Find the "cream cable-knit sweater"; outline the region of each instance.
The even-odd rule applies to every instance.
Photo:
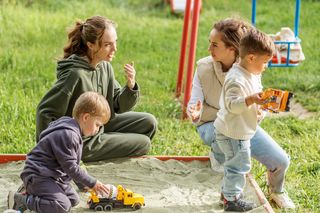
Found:
[[[220,109],[217,114],[217,118],[214,123],[215,128],[221,133],[228,137],[235,139],[242,140],[249,140],[254,136],[258,122],[257,114],[258,112],[258,105],[254,104],[247,106],[245,102],[245,97],[262,91],[261,75],[255,75],[250,73],[245,69],[238,64],[234,64],[226,76],[221,95],[219,103],[220,105]]]

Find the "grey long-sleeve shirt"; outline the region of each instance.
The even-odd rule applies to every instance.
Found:
[[[24,169],[21,175],[22,180],[29,175],[33,175],[51,178],[64,183],[69,183],[72,179],[76,182],[80,183],[91,188],[96,184],[96,179],[92,177],[82,170],[79,165],[82,153],[83,142],[82,141],[80,128],[76,120],[72,118],[64,116],[50,124],[48,128],[41,133],[39,142],[31,151],[27,156]]]

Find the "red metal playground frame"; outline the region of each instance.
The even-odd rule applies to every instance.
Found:
[[[263,193],[255,180],[251,174],[249,173],[247,176],[249,183],[254,189],[257,196],[261,204],[268,213],[274,213],[274,212],[270,204]],[[142,158],[147,158],[151,157],[156,158],[163,161],[170,160],[170,159],[188,162],[196,160],[205,162],[210,160],[208,156],[142,156]],[[0,164],[5,163],[7,163],[15,161],[21,161],[26,159],[26,155],[24,154],[0,154]]]

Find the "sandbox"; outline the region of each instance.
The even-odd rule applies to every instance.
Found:
[[[209,161],[207,157],[185,157],[163,156],[148,156],[140,158],[125,158],[113,160],[95,162],[86,164],[87,171],[102,182],[116,185],[120,184],[144,196],[146,205],[136,212],[150,213],[209,212],[224,212],[222,207],[219,205],[220,191],[220,186],[223,175],[211,170]],[[0,155],[0,184],[1,188],[0,199],[0,213],[6,209],[6,196],[10,190],[16,190],[22,182],[19,175],[23,168],[24,164],[25,155]],[[274,212],[252,176],[249,174],[247,177],[247,182],[245,190],[245,198],[256,203],[258,207],[250,212]],[[88,209],[86,202],[86,194],[79,192],[81,199],[80,204],[71,211],[73,212],[87,213],[95,211]],[[113,212],[128,212],[133,211],[130,209],[113,209]]]

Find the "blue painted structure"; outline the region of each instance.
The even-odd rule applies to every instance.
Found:
[[[287,46],[287,52],[286,63],[281,64],[273,63],[270,61],[268,65],[270,67],[294,67],[299,65],[299,63],[290,63],[290,57],[291,45],[294,44],[301,43],[301,39],[298,36],[299,27],[300,7],[300,0],[296,0],[295,16],[294,25],[294,36],[295,34],[296,41],[290,41],[292,42],[286,41],[276,41],[273,43],[278,44],[286,44]],[[255,26],[256,22],[256,9],[257,3],[256,5],[256,0],[252,0],[252,14],[251,21],[254,26]]]

